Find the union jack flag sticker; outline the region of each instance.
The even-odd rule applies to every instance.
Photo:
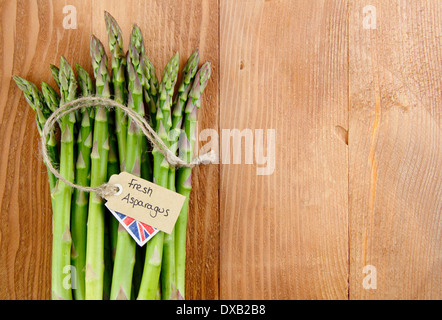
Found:
[[[121,213],[115,211],[108,208],[109,210],[115,217],[119,222],[127,231],[137,243],[140,246],[142,246],[154,236],[159,230],[144,223],[138,221],[132,218]]]

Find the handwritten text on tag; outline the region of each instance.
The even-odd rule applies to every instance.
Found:
[[[118,186],[120,190],[117,194],[106,197],[107,202],[106,206],[112,210],[122,213],[141,222],[145,223],[167,233],[171,233],[185,200],[184,196],[126,172],[121,172],[120,174],[111,176],[108,183]]]

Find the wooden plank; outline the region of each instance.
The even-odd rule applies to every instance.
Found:
[[[1,21],[0,72],[2,85],[0,95],[0,147],[2,151],[0,159],[0,206],[2,210],[0,217],[0,299],[50,299],[51,251],[52,242],[51,227],[51,206],[46,169],[42,162],[38,149],[39,136],[35,124],[35,114],[27,104],[21,92],[12,80],[11,75],[19,75],[39,85],[42,80],[54,85],[49,68],[50,63],[58,65],[60,56],[64,55],[69,62],[86,62],[88,55],[88,42],[90,31],[90,5],[88,0],[65,1],[10,1],[0,2]],[[77,30],[63,29],[63,8],[67,5],[74,5],[77,11]]]
[[[256,156],[248,166],[244,154],[241,164],[227,164],[222,152],[220,195],[220,298],[226,299],[347,299],[348,257],[347,207],[348,190],[346,129],[348,117],[347,1],[245,1],[227,0],[220,3],[220,87],[220,129],[275,130],[275,171],[268,175],[257,175]],[[231,152],[254,150],[257,144],[245,146],[244,138],[242,147]],[[264,141],[264,155],[268,152]],[[223,137],[221,144],[228,142]]]
[[[442,66],[441,62],[442,8],[439,1],[371,1],[372,8],[366,7],[367,1],[350,1],[349,36],[349,97],[350,101],[349,126],[349,154],[350,264],[350,299],[440,299],[442,295],[441,215],[442,211],[442,151],[441,136]],[[375,20],[369,18],[376,18],[376,29],[369,28]],[[377,285],[373,290],[369,285]]]
[[[125,1],[123,7],[120,1],[101,1],[95,0],[93,4],[93,32],[107,47],[107,38],[103,14],[105,10],[112,14],[118,22],[123,32],[126,50],[133,23],[137,24],[143,32],[147,54],[156,68],[157,76],[161,79],[162,71],[164,67],[177,50],[180,54],[181,69],[193,51],[198,47],[200,55],[200,65],[206,61],[211,61],[213,73],[205,91],[201,109],[198,114],[198,125],[201,130],[205,128],[218,128],[218,80],[219,76],[218,47],[218,1],[214,0],[158,1],[149,1],[137,0]],[[218,299],[219,243],[219,231],[218,227],[219,219],[218,198],[219,170],[216,165],[194,168],[192,179],[193,189],[190,202],[187,243],[186,294],[186,299]]]

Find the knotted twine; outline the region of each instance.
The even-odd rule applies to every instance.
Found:
[[[114,100],[102,97],[82,97],[61,105],[47,120],[43,128],[41,138],[41,150],[44,161],[51,172],[60,180],[70,187],[86,192],[94,192],[98,195],[103,198],[116,194],[119,190],[117,186],[111,184],[105,183],[97,187],[82,186],[71,182],[62,176],[58,170],[54,168],[49,156],[46,144],[48,135],[54,127],[57,121],[67,114],[82,108],[92,106],[102,106],[109,109],[116,108],[122,109],[141,130],[153,147],[157,149],[164,157],[169,164],[174,167],[186,167],[191,168],[198,165],[214,163],[216,159],[215,152],[211,151],[195,158],[189,163],[179,158],[169,149],[151,126],[147,122],[144,118],[135,111]]]

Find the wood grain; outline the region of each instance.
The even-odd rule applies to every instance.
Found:
[[[345,2],[295,1],[231,1],[221,1],[220,33],[221,77],[221,129],[265,129],[274,129],[276,133],[275,171],[268,175],[257,175],[257,165],[245,165],[246,146],[243,138],[241,165],[226,164],[222,154],[220,196],[221,232],[220,297],[227,299],[347,299],[348,255],[347,218],[347,144],[335,128],[347,128],[347,7]],[[226,142],[223,135],[222,145]]]
[[[365,1],[353,1],[350,6],[349,33],[349,98],[350,102],[349,141],[350,159],[349,164],[350,192],[349,196],[350,226],[350,299],[440,299],[442,295],[442,243],[441,239],[442,187],[441,108],[442,94],[441,33],[442,9],[439,1],[373,1],[369,3],[376,8],[376,29],[364,29],[363,21]],[[373,275],[362,270],[367,265],[375,266],[377,276],[377,289],[367,289],[363,287],[364,277]]]
[[[0,217],[0,299],[50,299],[51,245],[51,206],[46,169],[41,160],[38,149],[39,136],[35,124],[35,115],[26,102],[22,94],[12,80],[11,75],[19,75],[38,84],[44,80],[54,85],[49,68],[50,62],[57,65],[61,54],[69,61],[84,62],[88,54],[88,39],[90,32],[90,7],[88,0],[68,2],[76,5],[79,29],[75,30],[64,30],[62,22],[63,17],[62,10],[68,1],[0,1],[2,40],[0,53],[1,69],[0,117],[1,121],[0,134],[0,147],[2,151],[0,159],[0,206],[2,210]]]
[[[180,52],[181,67],[194,48],[199,47],[201,61],[212,61],[213,73],[199,113],[199,130],[214,129],[219,135],[220,164],[195,168],[189,220],[186,298],[192,299],[442,299],[442,221],[442,145],[441,140],[442,102],[442,6],[439,0],[352,1],[270,0],[127,0],[0,0],[0,284],[0,299],[50,299],[51,245],[51,207],[46,169],[40,158],[35,116],[11,78],[19,75],[38,84],[43,80],[53,84],[48,64],[58,64],[61,54],[71,63],[78,62],[91,71],[88,40],[93,32],[107,45],[103,12],[108,10],[123,28],[126,49],[133,22],[138,24],[145,36],[146,49],[160,76],[168,60],[176,51]],[[267,130],[275,130],[275,169],[269,176],[256,173],[266,165],[257,163],[255,133],[258,128],[264,131],[263,157],[267,155]],[[229,150],[241,153],[240,164],[227,163],[224,130],[228,133],[235,129],[251,134],[252,142]],[[63,7],[73,5],[77,11],[77,30],[63,29]],[[365,29],[367,4],[376,8],[376,29]],[[367,278],[366,265],[376,268],[376,289],[363,288]],[[246,154],[250,150],[252,161],[248,164]],[[206,143],[201,136],[200,148]]]

